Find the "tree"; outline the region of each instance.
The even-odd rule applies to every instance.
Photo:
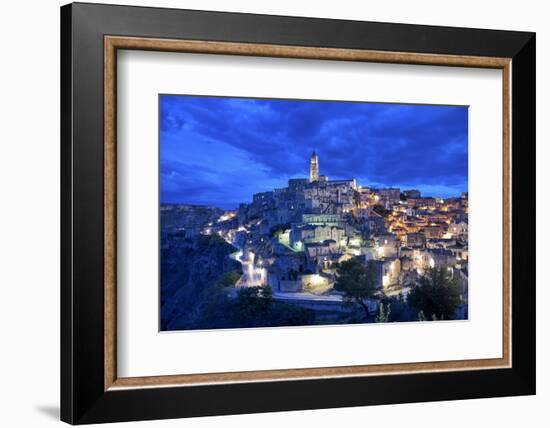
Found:
[[[237,270],[233,270],[223,274],[219,279],[218,282],[221,287],[231,287],[235,285],[239,280],[242,274]]]
[[[389,296],[386,295],[381,298],[381,304],[384,304],[388,318],[388,322],[403,322],[415,320],[415,322],[418,318],[417,316],[418,312],[410,307],[405,299],[402,294],[397,294],[399,295]]]
[[[375,318],[375,322],[378,323],[385,323],[389,321],[389,319],[391,312],[391,304],[387,303],[385,308],[384,303],[380,303],[379,306],[379,312],[377,316]]]
[[[295,326],[314,325],[316,321],[315,310],[304,308],[294,304],[279,302],[274,302],[268,322],[272,326]]]
[[[442,269],[434,268],[427,271],[425,275],[421,276],[412,287],[407,299],[409,306],[418,311],[420,320],[433,320],[454,319],[457,308],[460,303],[460,292],[456,278],[452,278],[446,269]]]
[[[291,227],[290,223],[285,223],[287,224],[278,224],[270,228],[269,234],[272,238],[273,237],[279,238],[279,236]]]
[[[244,287],[239,289],[236,301],[239,317],[242,323],[246,326],[253,326],[260,325],[265,322],[270,313],[273,301],[272,296],[272,291],[271,287],[263,287],[258,286],[254,287]]]
[[[369,262],[365,264],[359,259],[354,258],[343,262],[337,267],[337,278],[333,289],[344,293],[344,301],[350,303],[355,303],[363,309],[367,318],[371,315],[367,304],[364,300],[374,297],[377,292],[375,277],[375,265]]]

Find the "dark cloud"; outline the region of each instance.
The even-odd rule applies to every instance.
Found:
[[[468,111],[466,107],[313,101],[246,99],[217,97],[171,96],[163,95],[160,102],[161,146],[161,197],[163,201],[181,202],[202,201],[213,203],[222,197],[226,206],[248,201],[254,192],[267,190],[276,185],[283,185],[288,177],[307,176],[309,155],[314,148],[319,153],[321,173],[333,178],[359,178],[363,184],[386,186],[415,187],[430,193],[437,191],[442,196],[449,196],[467,190],[468,160]]]

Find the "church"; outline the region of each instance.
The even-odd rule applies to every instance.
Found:
[[[357,180],[353,178],[346,180],[329,180],[327,176],[319,174],[319,157],[314,149],[309,160],[309,184],[323,184],[323,187],[330,186],[334,186],[341,187],[342,190],[357,190]],[[298,180],[305,182],[305,180],[299,178],[289,180],[289,188],[291,185],[291,181]]]
[[[279,224],[296,223],[302,223],[304,215],[315,215],[320,216],[341,215],[353,209],[355,203],[354,196],[357,190],[357,184],[355,179],[339,180],[329,180],[327,176],[320,174],[319,155],[314,150],[309,158],[309,178],[292,178],[288,180],[288,186],[283,188],[277,188],[270,191],[253,194],[253,200],[251,204],[242,204],[239,208],[239,221],[245,222],[249,219],[255,217],[264,219],[263,226],[268,229]]]
[[[351,179],[337,180],[329,180],[326,175],[320,175],[319,157],[314,149],[310,157],[309,173],[309,180],[305,178],[293,178],[288,180],[288,189],[300,190],[309,184],[312,185],[323,183],[324,186],[341,186],[355,190],[357,189],[357,183],[355,178]]]

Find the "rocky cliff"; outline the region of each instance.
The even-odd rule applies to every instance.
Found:
[[[212,297],[221,292],[221,282],[227,272],[240,271],[240,264],[227,256],[236,251],[234,247],[215,235],[209,236],[200,235],[193,238],[184,238],[161,251],[161,330],[174,330],[194,328],[203,315],[204,308]]]

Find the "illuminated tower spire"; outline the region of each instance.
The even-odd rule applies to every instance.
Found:
[[[319,177],[319,168],[318,157],[315,151],[315,149],[312,153],[310,160],[310,182],[313,182],[318,181]]]

